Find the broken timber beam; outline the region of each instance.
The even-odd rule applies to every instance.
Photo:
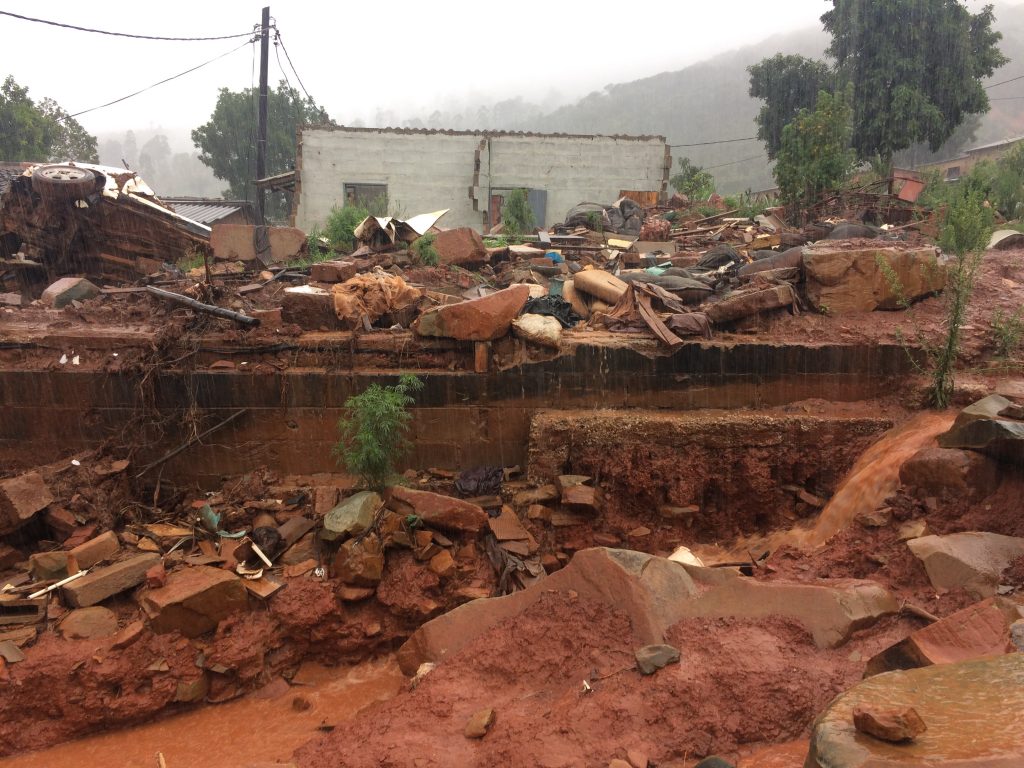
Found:
[[[189,297],[147,285],[146,289],[148,293],[163,299],[186,305],[194,310],[230,320],[245,326],[254,327],[260,325],[260,319],[252,317],[224,308],[202,303]]]

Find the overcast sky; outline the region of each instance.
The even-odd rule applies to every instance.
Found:
[[[519,95],[532,100],[567,102],[607,85],[672,70],[782,32],[819,25],[819,16],[830,6],[822,0],[715,0],[653,0],[643,3],[518,0],[491,2],[399,0],[380,2],[295,0],[270,6],[283,41],[306,88],[342,124],[360,118],[370,125],[378,108],[406,117],[467,99],[488,102]],[[132,40],[61,29],[0,16],[4,42],[0,75],[10,74],[36,98],[52,97],[71,113],[93,108],[242,46],[221,60],[122,103],[79,116],[80,122],[93,133],[160,127],[176,134],[205,122],[214,108],[219,86],[242,90],[258,80],[258,53],[242,39],[207,42],[161,42]],[[0,10],[76,25],[137,34],[190,37],[245,33],[258,23],[263,3],[234,0],[82,3],[78,0],[1,0]],[[270,56],[270,83],[282,78],[273,47]],[[971,0],[969,5],[975,12],[984,2]]]

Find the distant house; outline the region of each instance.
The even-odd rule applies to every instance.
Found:
[[[160,200],[174,210],[177,214],[211,227],[215,224],[253,224],[256,220],[254,205],[249,201],[236,201],[217,199],[189,197],[172,197],[160,196]]]
[[[333,207],[387,200],[389,213],[411,215],[450,208],[441,224],[446,227],[467,226],[486,230],[500,221],[504,198],[514,189],[525,188],[538,226],[548,226],[563,220],[568,211],[581,202],[612,203],[624,192],[647,192],[663,198],[668,190],[671,156],[664,136],[610,136],[409,129],[337,128],[303,128],[300,133],[294,176],[293,217],[295,225],[305,230],[324,223]]]
[[[984,160],[997,160],[1009,152],[1019,143],[1024,140],[1024,135],[1012,138],[977,146],[966,150],[956,157],[942,161],[923,164],[918,166],[918,170],[939,170],[947,181],[956,181],[962,176],[967,174],[980,162]]]

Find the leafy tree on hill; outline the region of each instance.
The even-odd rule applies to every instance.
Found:
[[[670,178],[670,183],[677,191],[695,201],[707,200],[715,191],[715,182],[714,177],[700,166],[694,165],[687,157],[681,157],[679,160],[680,172]]]
[[[783,128],[803,109],[814,109],[820,91],[833,91],[835,72],[825,63],[797,55],[785,55],[780,53],[747,68],[750,77],[749,96],[765,101],[754,121],[758,125],[757,138],[764,142],[769,159],[775,159],[781,146]]]
[[[37,103],[28,96],[28,88],[19,86],[12,76],[8,76],[0,87],[0,161],[44,161],[58,162],[70,160],[97,163],[97,140],[52,99],[46,98]]]

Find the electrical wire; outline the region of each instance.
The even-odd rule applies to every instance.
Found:
[[[682,147],[691,147],[702,146],[749,141],[758,139],[758,137],[749,137],[745,138],[740,138],[732,139],[683,144],[668,145],[673,148]]]
[[[169,82],[199,69],[217,61],[255,42],[251,38],[240,46],[182,72],[164,79],[158,82],[132,93],[109,102],[68,115],[72,118],[119,103],[165,83]]]
[[[1024,75],[1016,77],[986,86],[983,88],[986,90],[1009,83],[1024,79]]]
[[[303,92],[309,101],[315,104],[315,102],[304,85],[292,61],[278,29],[274,26],[275,32],[276,42],[280,42],[281,47],[285,54],[287,60]]]
[[[85,32],[136,39],[156,41],[212,41],[246,37],[250,36],[251,32],[230,35],[207,37],[168,37],[122,33],[84,27],[26,16],[6,11],[0,11],[0,15],[16,18],[21,20]]]
[[[758,155],[722,164],[703,167],[703,170],[708,170],[735,165],[757,159],[763,159],[765,155]]]

